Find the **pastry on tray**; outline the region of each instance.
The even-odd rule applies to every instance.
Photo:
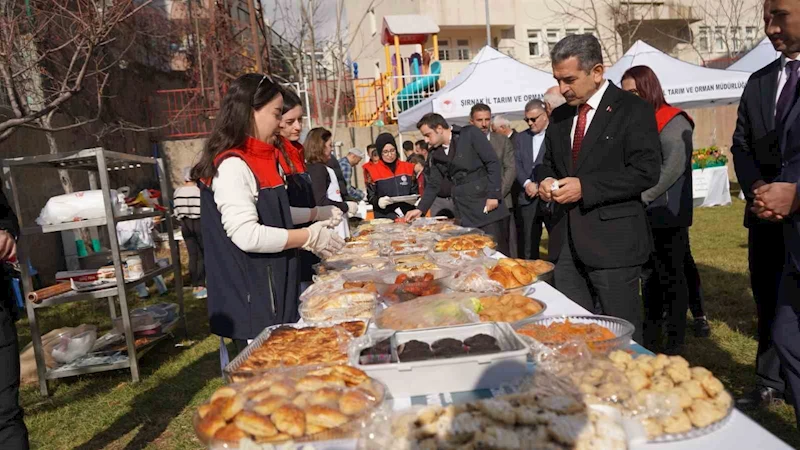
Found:
[[[487,270],[489,277],[503,285],[504,288],[511,289],[528,285],[536,281],[539,276],[552,270],[554,266],[549,262],[541,260],[528,260],[508,258],[501,258],[495,267]]]
[[[460,236],[452,237],[438,241],[435,246],[435,252],[452,251],[456,251],[475,250],[485,248],[487,247],[493,249],[497,246],[491,237],[486,235],[472,234],[467,234]]]
[[[384,388],[360,370],[347,366],[329,366],[323,368],[270,373],[251,378],[246,381],[222,387],[213,394],[209,401],[198,408],[195,418],[195,430],[203,442],[235,448],[243,438],[257,443],[278,442],[291,440],[304,441],[346,437],[351,435],[363,414],[380,405],[384,396]]]
[[[250,375],[257,372],[284,366],[294,366],[327,363],[343,363],[347,362],[346,347],[347,343],[355,337],[361,337],[366,332],[366,322],[360,321],[349,321],[334,326],[324,327],[311,327],[297,328],[286,326],[275,329],[261,346],[253,350],[245,361],[235,369],[233,376],[234,381],[245,379]]]

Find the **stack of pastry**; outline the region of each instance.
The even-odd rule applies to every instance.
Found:
[[[384,388],[360,370],[347,366],[329,366],[321,369],[262,375],[247,382],[222,387],[215,392],[209,401],[198,408],[195,424],[195,430],[204,442],[216,441],[238,445],[243,439],[261,443],[278,442],[290,440],[306,441],[317,438],[346,437],[346,431],[341,428],[380,404],[384,396]],[[341,435],[331,436],[332,431],[342,432]]]
[[[335,292],[313,295],[306,299],[300,307],[301,318],[309,322],[317,322],[353,318],[368,319],[373,318],[377,296],[373,282],[372,288],[345,289]]]
[[[346,347],[353,338],[362,336],[366,330],[366,322],[360,321],[350,321],[327,327],[309,327],[297,328],[286,326],[275,329],[262,345],[252,351],[249,356],[241,365],[237,367],[232,375],[234,381],[247,379],[254,373],[278,367],[330,363],[343,363],[347,361]]]
[[[511,289],[516,288],[530,284],[536,280],[538,276],[552,269],[552,263],[540,260],[528,260],[508,258],[504,258],[499,260],[497,265],[493,268],[488,270],[488,274],[491,279],[500,283],[507,289]]]
[[[493,249],[497,246],[490,236],[475,234],[465,234],[467,235],[457,236],[441,240],[436,243],[435,248],[435,252],[452,251],[457,251],[476,250],[488,247]]]
[[[551,396],[534,393],[524,393],[476,401],[471,403],[446,406],[430,406],[413,413],[401,413],[392,417],[388,424],[363,434],[358,446],[368,450],[445,449],[585,449],[622,450],[627,448],[627,436],[624,429],[610,416],[588,408],[577,398],[569,396]]]

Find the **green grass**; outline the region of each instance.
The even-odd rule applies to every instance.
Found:
[[[218,338],[209,335],[204,303],[187,296],[186,301],[189,329],[189,336],[163,342],[141,360],[142,382],[131,384],[128,371],[119,371],[51,382],[51,398],[39,396],[38,386],[27,386],[22,389],[22,401],[34,449],[201,449],[201,445],[194,435],[191,422],[194,409],[222,384],[218,358]],[[686,356],[693,365],[703,365],[713,371],[735,395],[741,395],[752,388],[756,347],[756,311],[749,285],[747,266],[746,230],[742,226],[743,202],[735,200],[731,206],[695,210],[695,223],[691,231],[693,253],[700,270],[706,301],[706,310],[712,325],[711,339],[688,338]],[[103,330],[110,328],[106,302],[67,305],[42,311],[40,322],[44,330],[93,322]],[[792,407],[783,404],[764,411],[749,413],[750,417],[795,448],[800,448],[800,436],[797,432]],[[22,346],[30,341],[26,319],[18,323]]]

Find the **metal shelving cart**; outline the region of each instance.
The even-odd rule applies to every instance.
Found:
[[[166,212],[152,212],[115,216],[112,203],[109,172],[137,168],[146,165],[155,166],[159,181],[163,199],[167,199],[168,187],[163,159],[112,152],[99,147],[76,152],[5,159],[2,166],[6,188],[11,194],[15,209],[18,213],[21,231],[18,241],[18,256],[25,296],[33,290],[31,278],[26,260],[28,253],[28,239],[42,234],[87,228],[106,226],[116,278],[116,287],[86,292],[72,291],[43,300],[39,303],[25,302],[30,325],[41,394],[48,396],[47,380],[105,371],[129,368],[133,382],[139,381],[138,359],[161,340],[170,335],[179,324],[187,333],[179,252],[173,233],[172,208],[168,201],[162,201],[170,209]],[[127,358],[115,363],[89,366],[68,370],[49,370],[45,364],[41,335],[36,316],[36,310],[78,301],[107,299],[112,321],[117,318],[115,298],[118,298],[127,349]],[[98,174],[105,206],[105,217],[96,219],[42,226],[26,224],[22,218],[16,182],[12,168],[33,168],[80,170],[89,172],[90,189],[98,189],[97,182]],[[179,313],[177,319],[161,330],[162,334],[137,351],[130,318],[127,292],[135,286],[171,271],[174,273]],[[125,282],[121,254],[117,237],[117,222],[162,216],[166,222],[171,260],[168,266],[156,268],[135,281]]]

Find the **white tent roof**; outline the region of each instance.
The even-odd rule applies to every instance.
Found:
[[[764,38],[760,43],[736,62],[725,70],[743,71],[752,73],[758,70],[772,62],[780,56],[780,52],[775,50],[768,38]]]
[[[399,115],[398,120],[400,131],[415,130],[416,122],[425,114],[431,112],[439,113],[450,122],[456,124],[467,124],[470,108],[477,103],[484,103],[490,106],[493,114],[504,114],[513,119],[522,117],[525,104],[531,99],[542,98],[545,91],[556,83],[551,74],[528,66],[486,45],[475,57],[466,68],[450,81],[440,91]]]
[[[664,91],[667,102],[675,106],[686,108],[705,107],[737,103],[741,96],[744,87],[749,77],[750,73],[707,68],[682,61],[668,55],[641,41],[637,41],[625,54],[624,56],[606,71],[606,78],[619,86],[623,73],[631,67],[641,65],[649,66],[657,75]]]

